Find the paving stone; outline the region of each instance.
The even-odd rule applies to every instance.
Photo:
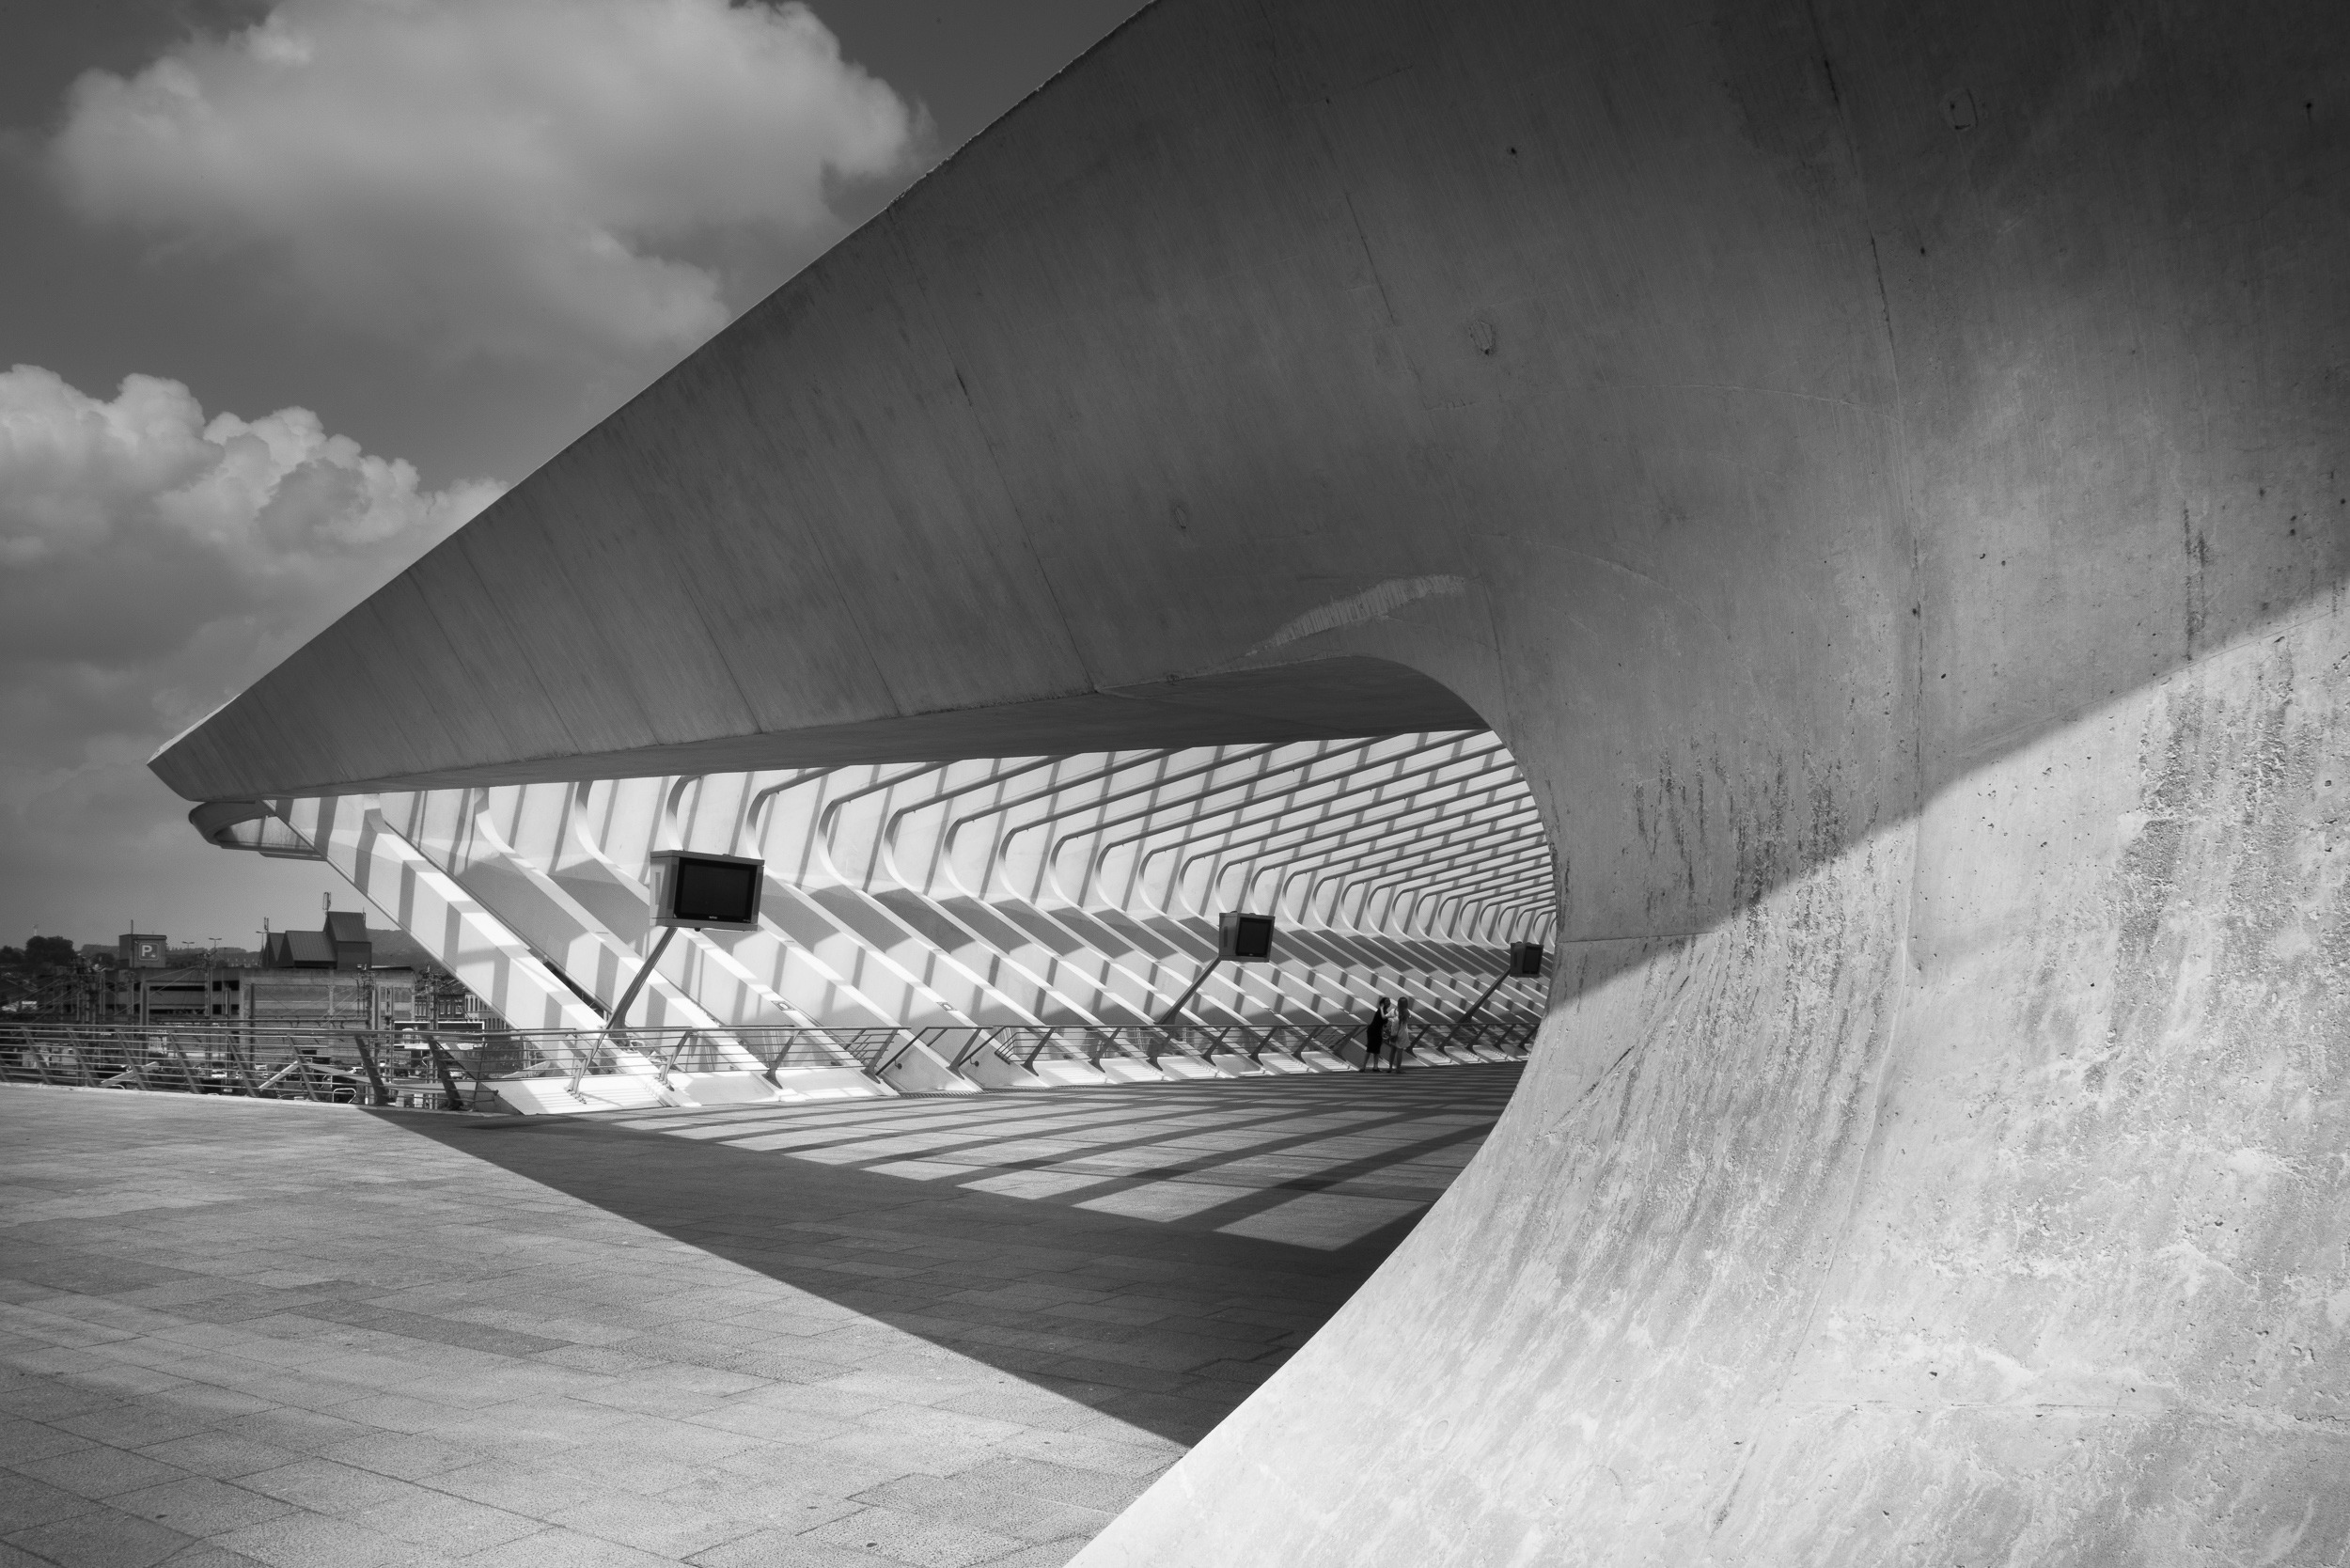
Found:
[[[1076,1468],[1097,1469],[1112,1475],[1145,1476],[1156,1474],[1182,1453],[1181,1445],[1168,1445],[1163,1449],[1101,1438],[1079,1433],[1039,1433],[1027,1434],[996,1446],[996,1453],[1034,1458]]]
[[[13,1466],[23,1461],[31,1461],[92,1446],[91,1440],[45,1422],[12,1417],[0,1417],[0,1466]]]
[[[292,1505],[210,1477],[192,1476],[174,1482],[122,1494],[109,1499],[109,1506],[194,1537],[208,1537],[292,1513]]]
[[[434,1549],[457,1559],[543,1530],[545,1521],[438,1492],[427,1500],[404,1496],[353,1511],[342,1516],[347,1523],[364,1530]]]
[[[276,1568],[421,1568],[451,1560],[436,1551],[337,1518],[301,1512],[237,1529],[212,1539],[210,1546],[234,1552]]]
[[[776,1531],[762,1531],[697,1554],[686,1560],[697,1568],[903,1568],[901,1560],[826,1541]]]
[[[901,1478],[856,1496],[853,1500],[930,1517],[945,1524],[972,1527],[1025,1541],[1089,1540],[1110,1521],[1111,1513],[1042,1498],[1013,1487],[991,1485],[976,1466],[950,1479],[918,1475]]]
[[[340,1443],[323,1451],[319,1457],[402,1480],[413,1481],[480,1461],[485,1455],[479,1449],[426,1435],[387,1432],[368,1435]]]
[[[261,1568],[258,1560],[208,1544],[200,1544],[182,1550],[168,1560],[168,1568]],[[6,1568],[6,1559],[0,1559],[0,1568]]]
[[[1150,1478],[1115,1475],[1102,1471],[1026,1458],[998,1456],[956,1474],[952,1480],[995,1491],[1009,1491],[1104,1513],[1117,1513],[1148,1487]]]
[[[218,1430],[243,1435],[301,1453],[313,1453],[375,1430],[360,1423],[310,1410],[280,1406],[231,1419],[219,1424]]]
[[[902,1446],[886,1445],[878,1452],[854,1449],[836,1441],[807,1445],[776,1444],[745,1451],[718,1462],[717,1472],[755,1484],[791,1492],[802,1489],[828,1489],[833,1496],[843,1498],[915,1469]]]
[[[431,1489],[542,1520],[556,1510],[600,1496],[604,1484],[589,1478],[555,1471],[540,1464],[498,1457],[424,1478]]]
[[[687,1423],[708,1427],[763,1441],[815,1442],[854,1430],[854,1423],[836,1420],[791,1407],[762,1403],[735,1403],[690,1417]]]
[[[97,1511],[102,1505],[92,1497],[23,1475],[0,1469],[0,1534]]]
[[[18,1529],[63,1529],[60,1549],[134,1556],[171,1537],[184,1565],[676,1564],[823,1568],[1061,1562],[1318,1326],[1386,1254],[1393,1228],[1362,1244],[1219,1231],[1432,1200],[1506,1099],[1515,1068],[1377,1088],[1330,1078],[645,1115],[536,1125],[369,1117],[323,1107],[0,1090],[0,1190],[28,1193],[0,1260],[0,1463],[62,1470],[0,1478],[0,1510]],[[1080,1207],[1111,1193],[1130,1214]]]
[[[60,1430],[113,1447],[145,1446],[210,1430],[212,1421],[166,1408],[160,1402],[150,1401],[135,1403],[114,1405],[60,1419],[54,1424]]]
[[[754,1482],[744,1476],[725,1474],[700,1477],[661,1494],[664,1501],[711,1517],[739,1520],[747,1529],[796,1533],[858,1512],[863,1505],[849,1501],[842,1485],[822,1477],[797,1476],[779,1482]]]
[[[214,1430],[142,1447],[140,1453],[191,1472],[220,1479],[231,1479],[291,1463],[302,1456],[296,1451],[238,1433]]]
[[[242,1376],[242,1370],[210,1369],[201,1372],[190,1368],[187,1380],[180,1383],[160,1398],[140,1403],[160,1405],[176,1414],[212,1425],[223,1420],[271,1409],[273,1403],[249,1391],[218,1386],[210,1378]]]
[[[117,1405],[125,1402],[111,1391],[80,1388],[46,1377],[26,1377],[0,1385],[0,1411],[25,1419],[54,1421],[81,1413]]]
[[[753,1532],[759,1526],[729,1514],[713,1514],[659,1497],[603,1496],[557,1512],[551,1522],[571,1529],[638,1548],[674,1560]]]
[[[254,1491],[322,1514],[340,1514],[412,1492],[412,1484],[368,1470],[320,1458],[312,1458],[241,1477],[238,1483]]]
[[[990,1561],[984,1568],[1060,1568],[1072,1560],[1083,1546],[1083,1541],[1061,1541],[1040,1544]]]
[[[885,1507],[873,1507],[807,1532],[807,1537],[873,1553],[890,1560],[924,1568],[963,1568],[997,1558],[1026,1544],[1020,1540],[971,1526],[948,1524],[922,1515]]]
[[[565,1398],[508,1401],[451,1418],[436,1430],[441,1435],[458,1442],[482,1440],[507,1452],[518,1439],[540,1438],[550,1451],[584,1443],[627,1422],[632,1417],[623,1410]]]
[[[678,1560],[649,1553],[625,1544],[555,1527],[525,1538],[479,1552],[464,1560],[469,1568],[666,1568]]]
[[[89,1498],[103,1498],[115,1494],[182,1478],[186,1473],[174,1466],[133,1452],[102,1445],[23,1463],[13,1467],[21,1474]]]
[[[175,1529],[109,1508],[99,1509],[9,1533],[8,1543],[60,1568],[147,1568],[164,1561],[196,1544],[195,1539]]]

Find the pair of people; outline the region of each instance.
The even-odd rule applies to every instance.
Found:
[[[1383,996],[1378,1000],[1376,1009],[1366,1027],[1366,1054],[1363,1072],[1381,1072],[1384,1054],[1387,1072],[1400,1072],[1402,1053],[1408,1046],[1411,1002],[1409,997],[1397,998],[1392,1021],[1389,1013],[1390,1000]]]

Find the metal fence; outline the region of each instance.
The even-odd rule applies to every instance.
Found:
[[[1054,1060],[1099,1067],[1105,1058],[1154,1065],[1170,1054],[1207,1062],[1225,1055],[1261,1065],[1268,1052],[1302,1060],[1308,1052],[1359,1061],[1362,1023],[1302,1021],[1246,1026],[952,1026],[850,1028],[794,1027],[517,1031],[508,1030],[268,1028],[234,1024],[130,1025],[0,1024],[0,1082],[454,1109],[471,1109],[481,1085],[502,1079],[608,1073],[655,1074],[776,1073],[806,1068],[850,1068],[879,1078],[918,1046],[960,1073],[986,1053],[1023,1070]],[[1541,1022],[1539,1013],[1497,1012],[1418,1027],[1408,1044],[1422,1058],[1524,1054]]]
[[[760,1072],[809,1067],[867,1068],[903,1031],[769,1028],[507,1031],[503,1030],[271,1028],[234,1024],[136,1025],[0,1024],[0,1082],[469,1109],[483,1080],[619,1072],[688,1073]]]
[[[0,1025],[0,1081],[286,1099],[462,1108],[467,1102],[462,1083],[475,1075],[465,1046],[446,1047],[433,1037],[322,1029],[274,1031],[196,1025],[133,1027],[90,1025]]]

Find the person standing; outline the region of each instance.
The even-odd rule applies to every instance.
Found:
[[[1385,1044],[1389,1023],[1388,1012],[1389,1001],[1382,996],[1378,1000],[1376,1009],[1366,1027],[1366,1055],[1363,1072],[1378,1072],[1381,1054]]]
[[[1411,1048],[1412,1037],[1411,1023],[1413,1003],[1408,995],[1398,998],[1396,1004],[1394,1033],[1389,1058],[1392,1071],[1401,1072],[1402,1055]]]

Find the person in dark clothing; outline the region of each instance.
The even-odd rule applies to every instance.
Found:
[[[1388,999],[1383,996],[1378,1001],[1376,1010],[1366,1027],[1366,1058],[1363,1072],[1377,1072],[1388,1027]]]

